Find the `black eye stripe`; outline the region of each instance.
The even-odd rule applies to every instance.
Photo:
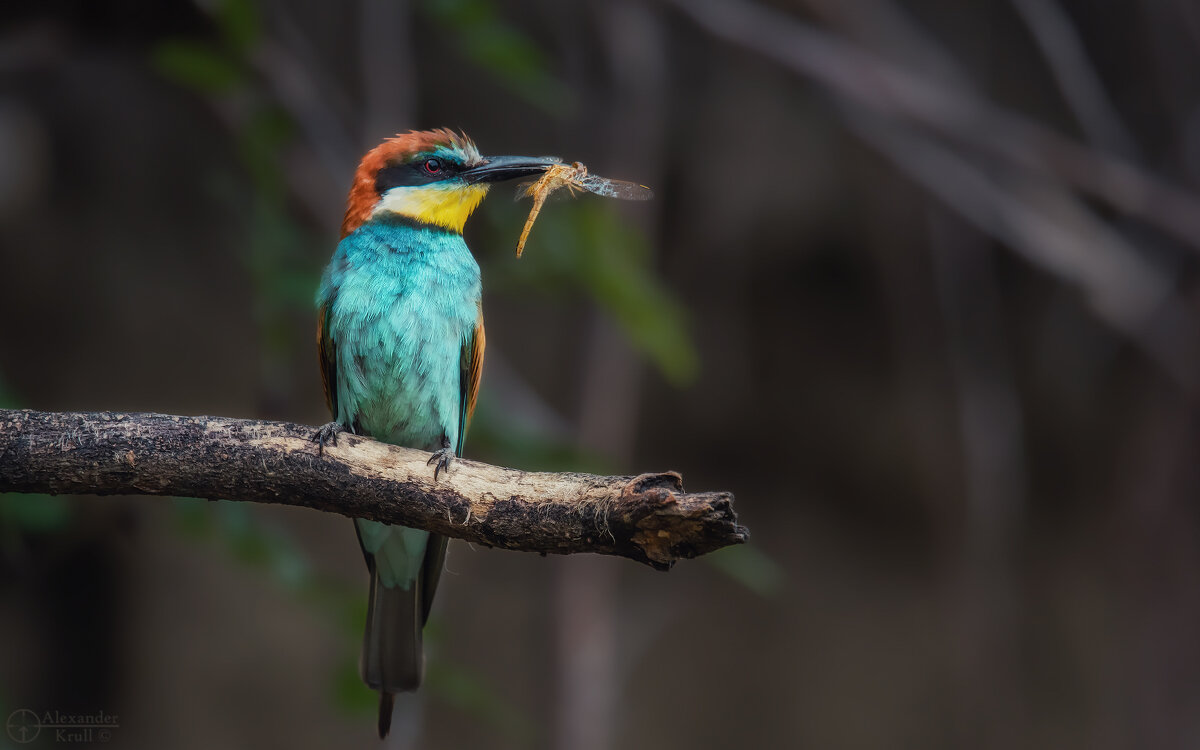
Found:
[[[461,166],[445,158],[437,157],[425,157],[408,162],[389,165],[379,170],[376,177],[376,191],[381,195],[388,190],[395,187],[408,187],[425,185],[451,178],[460,170]],[[430,159],[437,162],[441,169],[435,173],[430,173],[425,166]]]

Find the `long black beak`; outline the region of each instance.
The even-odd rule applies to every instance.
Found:
[[[539,175],[552,165],[562,163],[559,157],[534,157],[498,156],[496,157],[486,157],[482,164],[461,172],[459,176],[469,183],[490,182],[497,182],[512,179]]]

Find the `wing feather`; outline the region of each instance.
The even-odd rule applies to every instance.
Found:
[[[481,305],[473,333],[464,342],[461,359],[460,387],[461,391],[461,407],[458,442],[455,453],[461,456],[467,430],[475,409],[481,377],[485,343],[485,333]]]
[[[323,386],[327,404],[334,420],[338,420],[337,383],[337,371],[336,350],[331,337],[328,322],[328,315],[333,300],[328,300],[321,304],[318,310],[317,343]]]

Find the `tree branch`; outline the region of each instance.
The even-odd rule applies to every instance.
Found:
[[[684,493],[680,476],[674,472],[608,477],[584,474],[523,472],[457,458],[436,483],[427,462],[431,454],[345,433],[321,455],[311,439],[315,428],[287,423],[224,418],[122,413],[53,413],[24,410],[0,410],[0,492],[169,495],[287,504],[425,529],[480,545],[547,554],[589,552],[626,557],[665,571],[676,561],[747,541],[748,531],[737,523],[730,492]]]

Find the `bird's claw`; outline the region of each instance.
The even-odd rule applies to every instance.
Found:
[[[318,451],[319,455],[323,454],[324,445],[328,442],[330,444],[336,446],[338,433],[346,431],[345,427],[339,423],[335,422],[331,422],[324,425],[315,432],[311,438],[312,441],[318,443]]]
[[[451,461],[457,456],[450,446],[448,438],[443,438],[441,449],[435,452],[427,462],[427,465],[434,465],[434,478],[435,482],[438,480],[439,474],[443,469],[448,472]]]

